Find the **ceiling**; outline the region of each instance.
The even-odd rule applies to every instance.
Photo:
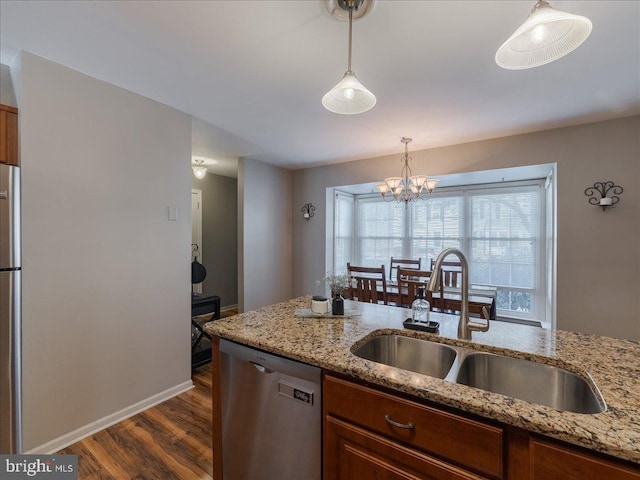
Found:
[[[320,1],[221,1],[1,1],[0,6],[0,61],[10,65],[20,48],[194,115],[194,152],[233,169],[238,157],[248,157],[292,169],[391,154],[402,154],[401,136],[413,137],[412,150],[429,148],[632,115],[640,112],[640,1],[549,1],[554,8],[586,16],[593,22],[593,33],[580,48],[560,60],[529,70],[509,71],[496,66],[494,52],[527,17],[535,0],[457,1],[420,1],[378,0],[371,14],[353,24],[353,69],[362,83],[376,95],[379,102],[369,113],[345,117],[324,110],[320,98],[340,80],[346,68],[348,25],[327,15]]]

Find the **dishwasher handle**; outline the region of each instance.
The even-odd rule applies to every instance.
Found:
[[[269,374],[274,372],[274,370],[267,367],[258,363],[252,361],[248,362],[251,363],[259,372]]]

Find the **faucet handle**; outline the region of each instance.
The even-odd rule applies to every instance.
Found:
[[[489,330],[490,324],[489,320],[487,319],[486,321],[482,323],[469,320],[468,325],[469,331],[487,332]]]
[[[490,326],[489,317],[489,312],[486,307],[482,307],[482,315],[485,321],[486,322],[478,322],[469,320],[468,326],[470,331],[488,332]]]

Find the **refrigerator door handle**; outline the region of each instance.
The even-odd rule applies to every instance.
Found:
[[[21,377],[21,282],[20,199],[20,168],[12,165],[0,164],[0,454],[22,454]]]

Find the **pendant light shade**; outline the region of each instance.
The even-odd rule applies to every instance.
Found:
[[[529,16],[526,20],[497,51],[495,61],[500,67],[513,70],[526,69],[546,64],[560,58],[574,50],[584,42],[592,30],[592,23],[588,18],[553,9],[546,0],[539,0],[533,8]]]
[[[337,84],[327,93],[322,97],[322,105],[331,112],[339,114],[358,114],[370,110],[376,103],[376,97],[365,87],[359,81],[351,69],[352,27],[354,11],[359,11],[358,19],[362,17],[371,10],[373,2],[369,0],[325,0],[325,5],[329,14],[341,20],[343,12],[348,12],[349,30],[348,53],[348,64],[347,69],[341,81]]]
[[[328,110],[334,113],[343,114],[357,114],[365,112],[371,109],[376,103],[376,96],[360,83],[353,72],[347,71],[341,81],[337,84],[327,93],[322,97],[322,105]]]

